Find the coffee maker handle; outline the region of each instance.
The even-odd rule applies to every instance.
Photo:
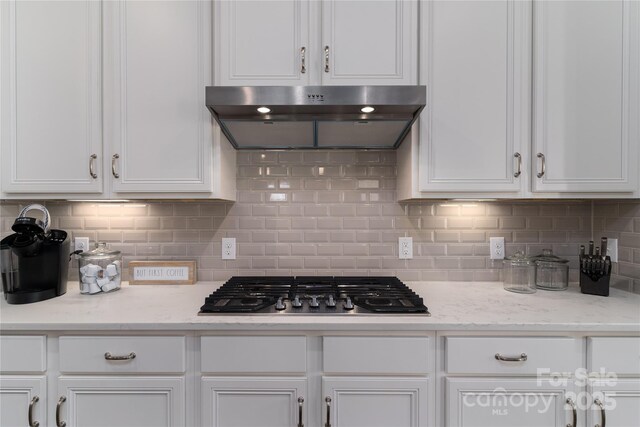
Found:
[[[44,235],[49,234],[50,215],[46,207],[40,204],[30,204],[22,209],[17,217],[26,217],[26,213],[32,210],[40,210],[43,214]]]

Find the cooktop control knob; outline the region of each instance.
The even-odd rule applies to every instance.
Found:
[[[318,299],[317,301],[317,296],[311,296],[311,301],[309,302],[309,306],[312,308],[318,308],[319,306]]]
[[[302,303],[299,298],[300,297],[296,295],[292,303],[292,306],[295,308],[300,308],[302,307]]]
[[[283,302],[283,298],[281,296],[277,301],[275,306],[276,310],[283,310],[286,308],[286,304]]]
[[[329,295],[328,299],[326,302],[326,306],[330,308],[335,308],[336,304],[335,300],[333,295]]]
[[[352,302],[350,297],[347,297],[345,302],[344,305],[344,309],[346,310],[350,310],[354,309],[354,306]]]

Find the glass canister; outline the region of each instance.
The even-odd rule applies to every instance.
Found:
[[[540,289],[549,290],[566,290],[568,287],[569,265],[568,267],[569,260],[563,259],[554,255],[551,249],[543,249],[542,253],[534,258],[536,269],[536,287]]]
[[[116,250],[110,250],[105,242],[98,242],[93,250],[85,252],[79,254],[79,278],[80,292],[83,294],[95,294],[114,291],[120,289],[121,285],[122,263],[121,256],[121,252]]]
[[[503,272],[504,276],[504,289],[508,291],[519,293],[532,293],[536,292],[535,281],[535,265],[532,259],[519,250],[513,255],[505,259]]]

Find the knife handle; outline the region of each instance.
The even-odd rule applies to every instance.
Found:
[[[594,241],[589,241],[589,255],[592,256],[593,256],[594,252]]]
[[[600,253],[603,258],[606,257],[607,253],[608,239],[607,237],[603,237],[601,240],[601,248]]]
[[[581,258],[585,256],[585,247],[584,245],[580,245],[580,251],[579,255]]]
[[[595,247],[595,257],[599,258],[600,256],[600,247]]]

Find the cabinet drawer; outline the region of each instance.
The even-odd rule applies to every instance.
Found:
[[[342,336],[338,337],[324,337],[323,366],[324,373],[359,374],[428,374],[431,358],[429,351],[429,338],[425,337],[357,337]]]
[[[581,367],[581,348],[580,341],[572,338],[552,337],[526,337],[522,338],[510,337],[446,337],[446,372],[452,374],[503,374],[538,375],[538,369],[549,369],[547,373],[554,372],[569,372],[574,373],[577,368]],[[510,361],[498,360],[498,357],[518,359],[527,359],[522,361]]]
[[[297,373],[304,374],[306,370],[306,336],[210,336],[201,338],[201,371],[212,373]]]
[[[620,374],[627,374],[640,375],[640,337],[593,337],[588,339],[588,367],[590,371],[598,371],[602,368],[609,372]]]
[[[138,336],[116,337],[94,337],[64,336],[59,339],[60,367],[60,372],[109,373],[180,373],[186,370],[186,345],[184,337],[142,337]]]
[[[46,369],[46,336],[9,336],[5,335],[0,337],[0,372],[6,373],[33,372],[44,372]]]

